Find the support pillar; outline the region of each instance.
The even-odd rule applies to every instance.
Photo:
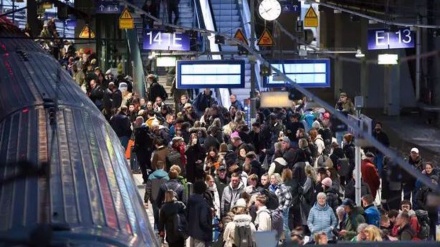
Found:
[[[335,73],[334,82],[334,98],[339,98],[340,89],[344,91],[343,86],[343,62],[339,59],[339,55],[336,55],[336,57],[334,69]],[[335,33],[334,31],[335,48],[338,48],[343,47],[343,37],[345,37],[342,30],[343,28],[343,22],[342,18],[343,18],[342,13],[340,14],[334,14],[334,27]]]

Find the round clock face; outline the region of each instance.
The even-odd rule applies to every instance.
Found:
[[[281,13],[281,4],[276,0],[264,0],[260,3],[259,8],[259,13],[260,15],[263,19],[268,21],[272,21],[278,18]]]

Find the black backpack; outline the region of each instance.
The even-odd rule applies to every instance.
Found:
[[[252,247],[256,245],[253,241],[252,235],[252,231],[250,225],[251,224],[244,225],[240,225],[236,223],[235,222],[234,240],[233,247]]]
[[[417,237],[422,240],[424,240],[428,239],[430,231],[430,220],[428,214],[428,212],[424,210],[416,210],[415,213],[418,220],[418,222],[420,226],[419,232],[417,233]]]
[[[187,220],[184,214],[182,213],[177,213],[173,218],[174,230],[174,234],[184,239],[187,239],[188,237],[188,227]]]
[[[350,169],[350,163],[348,158],[344,157],[345,158],[338,158],[337,160],[337,164],[333,166],[337,169],[339,175],[342,177],[345,177],[349,175]]]

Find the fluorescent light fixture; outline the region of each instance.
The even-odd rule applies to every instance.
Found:
[[[357,58],[361,58],[365,57],[365,53],[364,55],[360,49],[357,49],[355,56]]]
[[[261,92],[261,97],[260,99],[261,107],[267,108],[278,107],[290,107],[292,103],[291,102],[288,97],[288,93],[289,92],[286,91],[282,92]]]
[[[157,57],[156,61],[156,65],[159,67],[172,67],[176,66],[176,57]]]
[[[394,65],[398,64],[398,55],[396,54],[379,54],[378,57],[378,64],[381,65]]]
[[[333,13],[334,11],[334,14],[340,14],[343,12],[340,10],[334,9]]]
[[[374,24],[377,24],[377,21],[375,20],[371,20],[371,19],[367,22],[372,25]]]

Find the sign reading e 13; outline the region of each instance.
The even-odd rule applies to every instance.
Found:
[[[157,30],[148,31],[144,34],[143,41],[143,50],[159,50],[182,51],[190,51],[190,39],[188,35],[184,33],[174,32],[175,33],[164,32]]]
[[[392,49],[405,48],[414,48],[415,42],[414,32],[413,32],[408,28],[403,28],[396,31],[391,31],[387,29],[372,29],[368,30],[368,50]]]

